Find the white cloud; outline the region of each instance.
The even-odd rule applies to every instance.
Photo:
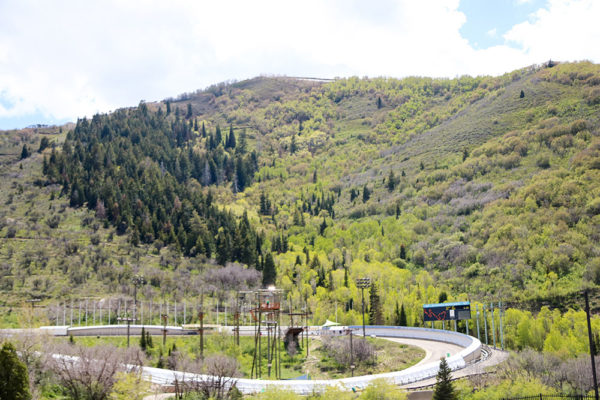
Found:
[[[262,73],[326,77],[358,75],[403,77],[408,75],[451,76],[466,74],[496,74],[548,59],[600,59],[597,48],[586,43],[597,43],[599,31],[592,19],[599,16],[598,7],[592,0],[568,2],[553,0],[529,22],[515,26],[504,37],[517,47],[499,46],[482,50],[474,50],[458,31],[467,19],[458,9],[458,0],[385,0],[366,2],[359,0],[300,1],[258,0],[187,1],[183,0],[97,1],[60,0],[51,2],[31,0],[6,0],[0,2],[0,118],[38,112],[58,118],[73,118],[135,104],[141,99],[155,100],[203,87],[223,80],[248,78]]]
[[[497,36],[497,29],[495,28],[493,28],[486,32],[486,34],[491,37],[492,37],[492,38]]]
[[[600,15],[600,2],[593,0],[549,0],[547,7],[539,10],[533,16],[532,21],[525,22],[517,25],[504,35],[505,39],[518,45],[529,60],[547,60],[551,58],[557,60],[576,60],[589,59],[597,62],[600,58],[600,49],[595,45],[600,39],[600,26],[598,22]]]

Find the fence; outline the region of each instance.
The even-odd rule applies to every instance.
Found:
[[[521,397],[509,398],[505,398],[502,400],[534,400],[555,399],[560,399],[583,400],[591,400],[595,399],[595,395],[548,395],[540,394],[538,395]]]

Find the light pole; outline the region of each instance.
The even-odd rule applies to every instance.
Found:
[[[132,279],[132,282],[134,286],[134,312],[133,317],[137,319],[137,290],[138,286],[145,284],[145,280],[143,276],[139,275],[135,275]]]
[[[356,286],[361,289],[362,306],[362,310],[363,332],[363,337],[366,341],[365,322],[364,297],[364,289],[370,286],[371,284],[371,278],[365,277],[361,278],[356,279]]]
[[[120,317],[116,319],[119,321],[127,322],[127,346],[129,349],[130,343],[130,325],[132,321],[133,323],[136,319],[131,317],[125,316],[127,317]]]

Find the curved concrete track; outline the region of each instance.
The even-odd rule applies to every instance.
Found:
[[[418,347],[424,350],[426,353],[425,357],[418,363],[414,366],[419,366],[434,361],[438,362],[443,357],[453,356],[459,353],[464,348],[460,346],[444,342],[439,342],[430,340],[418,339],[402,338],[382,337],[388,340],[399,343]]]
[[[367,335],[385,338],[397,342],[417,346],[425,350],[426,356],[418,364],[401,371],[372,375],[330,380],[316,380],[302,381],[298,380],[274,381],[251,379],[237,379],[236,386],[244,393],[254,393],[262,391],[268,386],[276,386],[292,390],[300,394],[309,394],[316,391],[320,391],[327,386],[338,386],[349,390],[353,388],[361,389],[367,386],[373,379],[383,378],[408,389],[427,385],[438,372],[440,358],[445,357],[455,377],[480,373],[485,366],[505,360],[505,352],[494,352],[483,362],[479,362],[482,346],[478,339],[456,332],[423,328],[379,326],[367,326],[366,331]],[[40,330],[50,335],[63,336],[71,334],[79,336],[114,335],[125,335],[127,327],[122,325],[73,328],[67,327],[45,327]],[[143,367],[143,376],[157,385],[170,386],[175,380],[208,380],[212,378],[206,376],[155,368]],[[185,330],[180,327],[167,327],[169,335],[193,334],[195,332]],[[162,333],[163,326],[145,326],[145,330],[155,334]],[[358,337],[362,331],[362,326],[349,326]],[[131,335],[139,334],[141,326],[130,326]],[[26,330],[9,330],[0,333],[11,335],[22,333]],[[318,328],[312,327],[309,334],[318,333]],[[240,333],[254,334],[250,331]]]

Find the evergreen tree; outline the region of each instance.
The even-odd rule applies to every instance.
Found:
[[[469,152],[467,148],[465,148],[463,149],[462,160],[463,162],[468,158],[469,154]]]
[[[358,197],[359,194],[358,191],[353,188],[352,188],[350,192],[350,200],[351,202],[354,201],[355,198]]]
[[[443,291],[439,294],[438,299],[438,303],[442,303],[446,302],[448,297],[446,292],[444,291]]]
[[[383,322],[383,317],[382,306],[380,297],[378,293],[377,284],[373,283],[370,288],[370,292],[369,323],[371,325],[382,325],[384,321]]]
[[[313,177],[312,179],[313,183],[317,183],[318,179],[317,172],[316,168],[313,173]]]
[[[393,172],[393,170],[390,170],[389,177],[388,175],[387,187],[390,192],[392,192],[395,188],[397,183],[396,178]]]
[[[146,332],[144,327],[142,327],[141,335],[140,340],[140,349],[145,352],[147,351],[147,339]]]
[[[30,156],[30,153],[28,148],[26,144],[24,144],[22,148],[22,150],[20,158],[22,160]]]
[[[32,398],[29,390],[29,384],[28,373],[26,365],[18,358],[17,353],[14,347],[11,343],[5,342],[0,351],[0,399],[23,400],[28,400]]]
[[[186,119],[190,119],[192,116],[192,107],[191,103],[188,103],[187,106],[187,110]]]
[[[520,96],[518,97],[523,98],[525,97],[525,94],[523,90],[520,91]]]
[[[404,306],[402,303],[400,310],[399,317],[399,321],[398,325],[401,326],[407,326],[407,318]]]
[[[219,125],[218,124],[216,128],[215,139],[215,149],[222,141],[222,135],[221,130]]]
[[[43,137],[40,142],[40,145],[38,150],[36,151],[39,153],[40,153],[50,145],[49,139],[47,137]]]
[[[344,287],[348,288],[349,286],[348,268],[345,265],[344,267]]]
[[[246,129],[244,128],[241,133],[239,137],[239,143],[236,148],[236,152],[240,154],[245,154],[247,150],[247,144]]]
[[[381,97],[378,97],[377,100],[377,108],[380,109],[382,108],[382,102]]]
[[[400,249],[400,255],[399,255],[401,259],[406,260],[406,252],[405,245],[403,244],[401,244]]]
[[[171,105],[169,101],[166,101],[166,113],[168,116],[171,112]]]
[[[276,272],[275,265],[272,253],[268,252],[265,259],[263,270],[263,277],[262,281],[264,287],[274,284],[276,280]]]
[[[368,201],[370,197],[371,193],[366,184],[365,183],[363,190],[363,195],[362,197],[363,203]]]
[[[203,138],[206,138],[207,135],[206,131],[205,124],[206,123],[202,122],[201,134]]]
[[[457,395],[454,390],[452,382],[451,371],[447,363],[445,358],[441,358],[439,369],[436,379],[436,384],[433,395],[433,400],[457,400]]]
[[[229,133],[228,137],[226,141],[226,148],[235,149],[236,145],[236,141],[235,136],[233,129],[234,128],[230,125]]]
[[[146,344],[147,348],[153,348],[153,341],[152,336],[151,336],[149,331],[146,331]]]
[[[323,236],[326,228],[327,228],[327,223],[325,218],[323,218],[322,224],[320,226],[320,235]]]
[[[220,265],[224,265],[227,261],[231,260],[231,247],[230,243],[229,236],[224,230],[225,229],[220,229],[217,236],[216,251],[216,257],[217,261]]]
[[[290,148],[290,153],[293,154],[297,151],[297,146],[295,136],[294,134],[291,139]]]

